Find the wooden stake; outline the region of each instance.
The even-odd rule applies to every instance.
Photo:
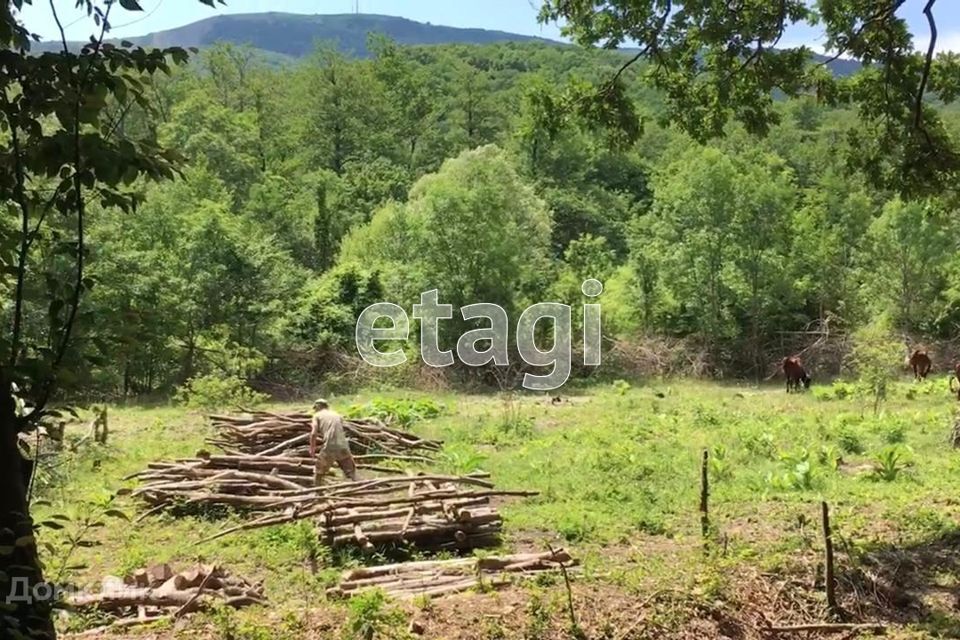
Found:
[[[825,587],[828,610],[831,615],[838,615],[840,610],[836,600],[834,570],[833,544],[829,516],[829,508],[827,502],[823,501],[821,504],[822,512],[822,527],[824,540],[825,556]]]
[[[706,543],[709,535],[709,514],[708,510],[709,488],[708,466],[709,458],[709,451],[705,449],[702,453],[701,472],[700,501],[701,533]]]
[[[570,630],[572,635],[576,638],[583,637],[583,633],[578,624],[574,605],[571,586],[565,563],[560,559],[558,563],[560,567],[564,581],[567,598],[569,616],[571,625]],[[548,548],[552,556],[557,557],[558,555],[557,550],[548,544]]]

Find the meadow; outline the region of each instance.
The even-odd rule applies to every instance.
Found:
[[[919,383],[897,382],[878,411],[850,385],[815,386],[809,393],[787,395],[781,387],[665,380],[633,385],[623,381],[570,388],[559,403],[540,395],[377,392],[332,398],[337,409],[363,412],[371,401],[396,409],[416,433],[445,440],[440,466],[450,472],[488,471],[500,488],[538,490],[538,497],[504,501],[505,549],[517,552],[563,546],[581,560],[571,591],[578,632],[589,637],[752,637],[765,622],[802,621],[822,613],[820,500],[830,503],[837,544],[839,590],[850,619],[885,620],[903,637],[960,637],[960,619],[954,616],[957,589],[948,556],[940,554],[931,567],[923,560],[944,550],[957,531],[960,455],[950,444],[956,401],[948,395],[945,378]],[[142,508],[132,497],[109,498],[132,483],[122,479],[155,460],[191,456],[204,447],[209,428],[202,413],[177,407],[111,407],[109,443],[70,446],[81,434],[80,424],[67,427],[67,446],[37,478],[37,517],[48,575],[82,586],[153,563],[216,562],[263,582],[272,605],[265,610],[219,611],[177,623],[218,638],[259,638],[404,636],[410,619],[427,619],[426,637],[559,637],[571,633],[570,608],[562,582],[543,581],[498,593],[470,594],[398,608],[379,599],[362,599],[347,605],[326,601],[324,593],[344,567],[384,560],[324,549],[305,522],[239,533],[199,546],[196,542],[239,518],[235,514],[159,515],[127,523]],[[699,514],[701,455],[709,451],[710,531],[704,541]],[[403,411],[414,401],[440,409],[437,417],[419,420]],[[889,554],[897,556],[897,573],[885,575]],[[97,621],[70,619],[69,629],[88,627]]]

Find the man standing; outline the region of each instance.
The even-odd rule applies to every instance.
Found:
[[[314,413],[311,420],[311,431],[309,443],[310,453],[315,462],[314,481],[315,486],[321,485],[324,477],[334,463],[338,464],[345,476],[351,480],[356,480],[356,466],[351,454],[348,441],[345,434],[341,416],[329,408],[328,402],[324,399],[317,399],[313,405]],[[322,441],[319,453],[317,449],[317,442],[318,436]]]

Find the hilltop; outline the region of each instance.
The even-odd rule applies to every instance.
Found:
[[[124,39],[138,45],[148,47],[165,47],[174,46],[202,48],[220,42],[249,45],[267,53],[269,57],[301,58],[313,51],[318,41],[335,43],[340,51],[350,56],[363,57],[368,56],[367,37],[369,33],[383,34],[402,45],[457,44],[487,44],[499,42],[529,42],[558,43],[548,39],[493,30],[451,27],[419,22],[400,17],[370,14],[307,15],[277,12],[217,15],[177,28]],[[42,50],[56,45],[49,43],[38,48]]]
[[[367,40],[369,33],[382,34],[403,45],[475,44],[479,45],[503,42],[535,42],[558,46],[564,43],[550,39],[495,30],[453,27],[420,22],[401,17],[371,14],[347,14],[313,15],[278,12],[216,15],[181,27],[124,39],[138,45],[148,47],[166,47],[173,46],[202,48],[221,42],[251,46],[261,52],[265,60],[280,64],[301,58],[313,51],[317,42],[335,43],[339,51],[353,57],[368,57]],[[840,59],[827,64],[839,76],[849,75],[859,68],[858,62]],[[38,51],[56,47],[55,42],[37,46]],[[827,60],[824,56],[814,55],[817,61]]]

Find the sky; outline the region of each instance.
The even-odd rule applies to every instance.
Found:
[[[439,25],[491,29],[561,40],[558,25],[540,25],[536,19],[540,0],[227,0],[227,5],[212,9],[195,0],[139,0],[144,12],[127,12],[115,7],[112,19],[112,37],[131,37],[181,26],[211,16],[228,13],[252,13],[270,11],[312,14],[352,13],[357,2],[360,12],[398,16]],[[960,0],[941,0],[934,10],[938,28],[938,50],[960,51]],[[46,39],[59,39],[48,0],[32,0],[34,6],[25,6],[24,18],[28,27]],[[55,0],[69,40],[84,40],[94,31],[92,22],[74,8],[75,0]],[[929,32],[922,10],[925,0],[908,0],[898,13],[906,18],[916,38],[918,48],[926,50]],[[804,44],[822,52],[822,32],[814,27],[794,28],[786,33],[781,44],[789,46]]]

